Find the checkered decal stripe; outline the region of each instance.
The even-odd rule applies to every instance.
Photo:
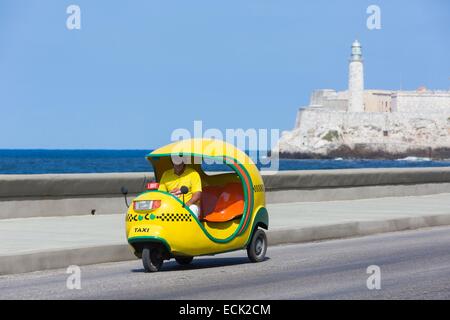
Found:
[[[180,222],[188,222],[192,221],[191,215],[187,214],[177,213],[164,213],[160,215],[162,216],[157,216],[156,218],[161,220],[161,221]]]
[[[191,222],[192,218],[190,214],[176,213],[164,213],[159,216],[156,216],[155,218],[165,222]],[[131,215],[133,214],[127,214],[126,219],[126,221],[131,222],[136,221],[140,221],[139,216],[139,214]],[[148,214],[143,214],[142,217],[146,220],[150,220]]]
[[[262,184],[256,184],[258,185],[253,185],[253,190],[256,192],[264,192],[264,185]]]

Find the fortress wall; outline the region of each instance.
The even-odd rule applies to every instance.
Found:
[[[391,93],[389,92],[382,92],[366,91],[364,94],[364,98],[365,112],[390,112],[391,110]]]
[[[347,145],[351,147],[356,144],[373,145],[374,149],[378,145],[382,145],[384,150],[390,152],[404,152],[411,149],[450,147],[450,141],[448,137],[450,133],[450,120],[445,116],[438,116],[434,113],[415,112],[401,113],[369,112],[365,113],[353,112],[338,112],[313,108],[302,110],[299,115],[299,122],[297,127],[292,133],[282,137],[280,145],[281,150],[295,152],[315,152],[322,149],[320,153],[324,153],[328,145]],[[340,137],[335,137],[337,133]],[[386,150],[385,145],[389,145]]]
[[[437,113],[450,114],[450,93],[444,92],[433,93],[400,91],[393,94],[389,91],[366,90],[364,93],[364,112],[393,112],[416,113]],[[337,92],[330,90],[317,90],[311,96],[310,106],[321,106],[330,110],[339,111],[346,111],[348,106],[347,92]]]
[[[327,89],[323,89],[319,90],[315,90],[311,95],[310,100],[310,106],[319,106],[333,110],[338,111],[346,111],[348,106],[348,95],[347,91],[341,92],[336,92],[335,90]]]
[[[393,105],[393,112],[424,113],[441,113],[446,115],[450,115],[450,93],[433,93],[435,94],[427,93],[419,93],[415,92],[411,93],[405,93],[399,92],[392,97]]]
[[[300,126],[303,112],[302,113],[303,109],[304,108],[300,108],[297,112],[295,124],[294,128],[298,128]]]
[[[314,90],[311,95],[310,98],[310,105],[323,105],[324,100],[336,97],[336,91],[331,89],[322,89],[318,90]]]
[[[329,99],[323,101],[323,106],[326,108],[328,108],[335,111],[347,111],[348,105],[348,100],[336,99]]]

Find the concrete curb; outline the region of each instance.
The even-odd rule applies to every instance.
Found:
[[[297,228],[280,228],[267,231],[269,246],[292,243],[298,243],[361,236],[374,234],[408,230],[430,227],[450,225],[450,214],[437,215],[417,217],[408,217],[388,220],[352,222],[329,225]],[[66,268],[71,265],[85,265],[112,262],[126,261],[136,259],[126,243],[122,245],[113,245],[41,252],[10,256],[0,256],[0,275],[23,273],[51,269]]]
[[[370,221],[351,222],[320,226],[296,228],[282,228],[269,231],[268,236],[269,245],[277,245],[291,243],[298,243],[352,237],[391,232],[419,229],[421,228],[450,225],[450,214],[443,214],[439,215],[434,215],[418,217],[407,217],[388,220]]]
[[[65,250],[45,251],[19,255],[5,256],[0,256],[0,275],[22,273],[45,270],[51,269],[66,268],[71,265],[85,265],[110,262],[116,262],[136,259],[132,253],[127,244],[121,245],[112,245],[93,247],[78,248]]]

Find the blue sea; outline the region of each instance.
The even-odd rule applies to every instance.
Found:
[[[123,172],[148,172],[153,170],[150,164],[144,157],[150,150],[22,150],[0,150],[0,174],[35,174],[58,173],[100,173]],[[328,169],[363,168],[421,167],[450,167],[450,161],[437,161],[425,158],[408,157],[404,159],[394,160],[361,160],[341,159],[325,160],[303,159],[298,160],[288,159],[280,159],[279,170],[305,170]],[[227,170],[223,165],[210,165],[205,168],[206,170],[217,171]],[[265,167],[258,162],[258,167]]]

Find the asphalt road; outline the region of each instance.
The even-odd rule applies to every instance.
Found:
[[[450,299],[450,226],[385,234],[357,238],[272,247],[268,248],[266,261],[256,264],[248,262],[245,250],[213,257],[197,257],[189,267],[180,267],[173,261],[166,262],[161,272],[150,274],[144,273],[140,260],[125,262],[94,265],[81,267],[81,289],[67,290],[66,283],[68,276],[65,269],[4,276],[0,276],[0,299],[221,299]],[[369,290],[366,283],[369,276],[366,269],[372,265],[379,265],[381,273],[380,289]]]

